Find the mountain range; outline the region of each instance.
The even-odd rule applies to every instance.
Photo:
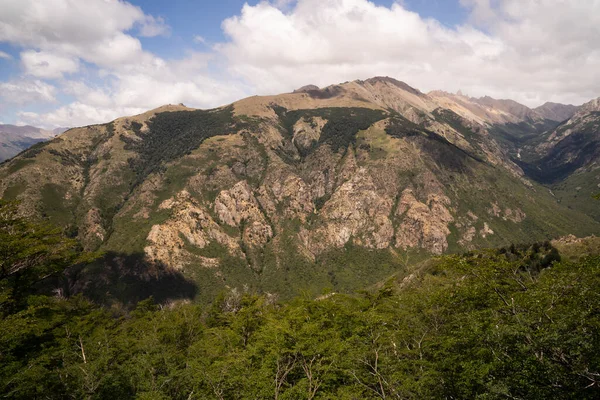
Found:
[[[15,156],[22,151],[37,143],[51,139],[67,130],[66,128],[58,128],[51,130],[46,130],[28,125],[24,126],[6,125],[0,125],[0,162]]]
[[[250,97],[214,110],[198,110],[179,105],[167,105],[136,116],[123,117],[109,123],[71,129],[52,140],[34,146],[0,165],[0,198],[19,200],[22,214],[47,219],[80,240],[86,250],[102,250],[107,255],[97,263],[72,272],[66,290],[99,296],[132,299],[128,282],[135,280],[142,292],[159,279],[171,279],[174,290],[185,290],[184,282],[193,281],[199,299],[209,299],[225,287],[249,287],[290,297],[305,288],[315,292],[327,287],[342,291],[355,289],[378,281],[401,267],[433,255],[549,239],[571,234],[582,236],[600,233],[600,211],[591,196],[600,190],[600,99],[578,106],[548,103],[534,110],[511,100],[471,97],[439,91],[425,93],[392,78],[378,77],[319,88],[311,84],[288,94]]]

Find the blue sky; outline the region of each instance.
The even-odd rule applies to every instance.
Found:
[[[165,104],[182,102],[192,107],[207,108],[226,104],[245,96],[282,93],[307,84],[325,85],[380,75],[390,75],[422,90],[462,91],[473,96],[490,95],[497,98],[511,98],[533,107],[548,101],[580,104],[600,94],[600,2],[570,0],[270,0],[256,1],[227,0],[213,1],[173,0],[3,0],[0,4],[0,122],[37,125],[42,127],[69,126],[104,122]]]

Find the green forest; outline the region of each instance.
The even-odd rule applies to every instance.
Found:
[[[35,223],[18,216],[16,203],[1,202],[0,213],[0,397],[14,399],[456,399],[598,399],[600,395],[600,258],[595,250],[575,248],[567,255],[547,242],[445,256],[426,261],[376,286],[354,294],[323,293],[318,299],[305,294],[283,304],[274,295],[234,289],[223,293],[208,306],[182,301],[157,305],[152,298],[139,302],[134,309],[102,307],[79,295],[68,297],[52,290],[49,283],[74,265],[84,264],[102,255],[82,252],[78,244],[50,225]]]

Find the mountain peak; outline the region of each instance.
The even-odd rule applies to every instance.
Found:
[[[315,90],[320,90],[320,88],[318,86],[311,84],[303,86],[302,87],[293,91],[293,93],[304,93],[309,92]]]
[[[369,78],[363,82],[373,85],[377,83],[391,84],[404,90],[419,96],[424,96],[424,94],[417,89],[414,88],[404,82],[398,80],[394,78],[386,76],[375,76],[377,77]],[[362,81],[356,81],[360,83]]]
[[[546,119],[560,122],[569,119],[578,111],[580,107],[569,104],[569,105],[551,102],[547,102],[533,110]]]
[[[584,112],[595,112],[600,111],[600,97],[595,99],[594,99],[586,103],[581,106],[581,111]]]

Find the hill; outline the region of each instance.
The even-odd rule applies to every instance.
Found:
[[[180,106],[166,106],[137,116],[120,118],[108,124],[72,129],[49,142],[35,146],[0,167],[0,196],[21,201],[21,213],[54,222],[81,241],[86,249],[108,252],[102,263],[86,268],[72,278],[72,291],[84,290],[100,298],[111,296],[126,301],[146,293],[131,293],[131,286],[114,283],[126,276],[137,282],[176,272],[198,285],[196,297],[210,301],[223,287],[254,288],[290,297],[305,289],[317,293],[326,287],[347,292],[374,282],[429,255],[507,245],[514,242],[549,239],[567,234],[586,235],[599,232],[599,223],[573,206],[573,210],[558,203],[550,192],[525,174],[510,151],[494,132],[500,126],[547,122],[517,103],[484,99],[476,101],[438,94],[426,94],[392,78],[380,77],[321,88],[310,86],[296,92],[274,96],[251,97],[215,110],[195,110]]]

